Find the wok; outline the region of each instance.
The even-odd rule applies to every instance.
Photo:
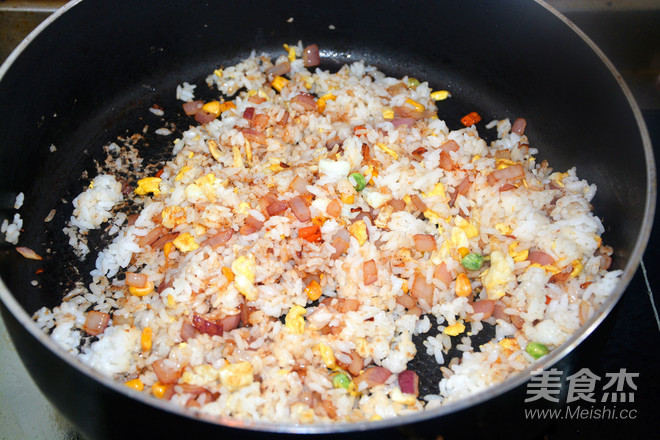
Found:
[[[71,201],[94,174],[94,161],[103,159],[102,145],[150,127],[149,133],[164,123],[147,110],[155,103],[163,107],[179,133],[189,126],[174,98],[174,87],[184,81],[201,84],[211,70],[238,62],[253,49],[280,54],[282,43],[301,41],[320,45],[323,69],[335,69],[347,62],[363,59],[392,76],[415,76],[435,89],[449,89],[454,97],[439,106],[439,116],[455,130],[462,115],[475,110],[486,120],[525,117],[529,123],[526,133],[539,151],[538,160],[547,159],[556,170],[576,166],[581,177],[599,186],[593,205],[607,227],[602,240],[615,249],[613,268],[623,269],[622,278],[607,304],[575,335],[533,367],[566,366],[569,353],[595,329],[620,298],[637,267],[650,233],[656,195],[654,162],[650,142],[638,108],[619,75],[599,50],[573,25],[545,4],[525,1],[398,2],[394,1],[334,2],[281,1],[231,2],[144,0],[138,2],[71,2],[34,31],[0,67],[0,199],[3,218],[12,218],[15,194],[24,191],[26,202],[19,211],[25,222],[19,243],[46,257],[40,262],[20,258],[9,244],[3,245],[0,255],[2,313],[22,360],[42,392],[88,438],[194,435],[289,436],[295,433],[363,437],[469,437],[487,434],[494,438],[509,438],[502,414],[512,415],[522,404],[529,370],[481,393],[434,410],[376,422],[305,426],[222,419],[216,422],[201,419],[161,401],[142,396],[98,374],[61,350],[31,322],[30,315],[42,306],[55,306],[76,278],[92,269],[94,257],[78,263],[61,231],[72,210]],[[147,165],[167,159],[170,139],[148,134],[140,149]],[[441,373],[427,367],[421,373],[423,382],[437,384]],[[43,220],[53,208],[57,214],[50,223]],[[89,240],[100,244],[103,237],[93,236]],[[212,97],[208,89],[201,98]]]

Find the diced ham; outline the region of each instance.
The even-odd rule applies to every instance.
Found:
[[[92,310],[87,313],[86,319],[84,325],[84,329],[86,333],[93,336],[97,336],[102,333],[103,333],[108,324],[111,316],[107,313],[100,312]]]
[[[408,394],[419,395],[419,379],[418,374],[411,370],[405,370],[399,373],[398,380],[399,386],[402,393]]]
[[[171,384],[176,383],[182,374],[182,370],[178,364],[174,361],[169,359],[159,359],[151,364],[152,367],[159,381],[163,384]]]
[[[386,368],[378,366],[374,366],[369,368],[365,370],[354,379],[354,382],[359,390],[362,383],[366,383],[368,388],[385,383],[390,376],[391,376],[391,372]]]

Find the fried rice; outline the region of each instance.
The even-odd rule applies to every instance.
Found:
[[[522,119],[493,121],[484,128],[498,133],[490,144],[483,140],[469,117],[464,128],[451,131],[435,112],[449,92],[434,93],[427,83],[408,78],[393,78],[362,62],[342,66],[335,74],[316,68],[300,42],[275,59],[255,53],[237,65],[215,70],[205,81],[221,93],[216,102],[195,102],[195,85],[183,83],[176,92],[190,118],[199,121],[172,144],[172,156],[156,174],[143,176],[129,191],[111,168],[95,177],[73,203],[74,211],[66,231],[80,256],[97,255],[92,284],[78,284],[55,309],[40,309],[33,318],[58,344],[94,368],[136,390],[205,414],[296,423],[377,420],[439,405],[475,393],[521,371],[559,345],[592,316],[614,288],[621,271],[609,271],[612,250],[602,243],[603,226],[589,205],[597,188],[578,177],[575,169],[554,172],[545,160],[538,164]],[[420,393],[418,381],[426,373],[409,368],[410,361],[422,355],[434,360],[444,376],[429,393]],[[88,249],[85,238],[89,230],[108,227],[114,238],[105,249]],[[471,338],[488,328],[494,336],[476,347]],[[139,208],[134,214],[125,209],[128,198]],[[462,355],[449,357],[452,347]]]

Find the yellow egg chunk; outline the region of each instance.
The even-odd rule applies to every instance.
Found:
[[[181,252],[189,252],[198,249],[199,245],[191,234],[186,232],[178,235],[172,242],[177,249]]]
[[[226,365],[219,370],[219,375],[221,384],[229,389],[229,390],[234,391],[245,386],[249,385],[254,381],[253,370],[253,365],[246,361]]]
[[[146,177],[138,181],[138,186],[135,190],[135,193],[142,196],[152,193],[156,196],[160,195],[161,193],[159,186],[162,179],[155,177]]]

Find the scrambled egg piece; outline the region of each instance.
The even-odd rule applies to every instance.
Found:
[[[182,233],[177,236],[173,241],[174,246],[181,252],[189,252],[198,249],[200,245],[196,243],[193,236],[189,233]]]
[[[478,236],[478,231],[476,227],[471,223],[460,216],[456,216],[455,221],[456,226],[462,229],[466,234],[469,239],[474,238]]]
[[[456,226],[451,229],[451,243],[455,249],[465,248],[469,248],[469,241],[468,236],[464,229]]]
[[[360,246],[361,246],[366,242],[368,237],[366,225],[363,220],[358,220],[348,227],[348,230],[351,235],[356,238]]]
[[[387,154],[391,156],[396,160],[398,159],[398,153],[393,150],[382,143],[376,143],[375,146],[377,147]]]
[[[506,356],[510,356],[513,352],[518,351],[520,347],[516,339],[514,338],[504,338],[498,343],[502,348]]]
[[[573,268],[572,273],[571,271],[570,278],[572,278],[577,277],[582,271],[584,266],[580,260],[576,259],[571,264]]]
[[[161,194],[159,185],[162,179],[155,177],[146,177],[138,181],[138,187],[134,190],[137,195],[143,196],[149,193],[153,193],[155,197]]]
[[[456,323],[445,328],[446,329],[442,332],[450,336],[456,336],[464,332],[465,330],[465,326],[462,322],[458,322]]]
[[[184,176],[191,168],[191,167],[187,165],[183,167],[182,167],[175,177],[175,181],[180,181]]]
[[[193,367],[192,371],[187,370],[183,373],[181,377],[181,381],[185,383],[190,384],[201,386],[204,386],[214,382],[218,381],[220,377],[220,370],[217,370],[210,365],[201,365]]]
[[[418,401],[414,394],[408,394],[404,393],[398,388],[393,388],[390,393],[390,398],[395,402],[400,403],[406,405],[413,406]]]
[[[514,250],[518,247],[519,243],[515,241],[509,245],[508,249],[509,255],[513,258],[514,262],[521,262],[526,260],[530,252],[526,249],[519,251]]]
[[[238,207],[236,211],[236,213],[243,214],[247,213],[251,207],[249,203],[245,202],[241,202]]]
[[[256,272],[256,257],[251,253],[246,256],[240,256],[231,264],[231,269],[235,276],[234,279],[234,284],[241,294],[243,294],[247,300],[251,301],[255,300],[258,292],[254,285]]]
[[[323,343],[319,343],[316,347],[318,350],[319,354],[327,368],[332,369],[337,368],[336,360],[332,349]]]
[[[482,285],[486,288],[488,299],[495,300],[502,298],[506,294],[504,287],[513,277],[514,259],[500,251],[493,251],[490,256],[491,258],[491,266],[482,276]]]
[[[246,361],[226,365],[219,370],[219,375],[222,385],[233,391],[245,386],[250,385],[254,380],[252,365]]]
[[[285,318],[285,327],[294,333],[301,334],[304,332],[305,322],[303,317],[306,313],[306,309],[303,307],[298,305],[294,305],[287,314]]]
[[[508,235],[512,233],[512,228],[508,226],[503,223],[498,223],[495,225],[495,229],[496,229],[503,235]]]
[[[382,193],[376,190],[367,189],[365,188],[362,192],[362,197],[372,208],[376,209],[380,208],[384,205],[391,199],[391,195]]]
[[[178,225],[183,223],[186,221],[186,217],[185,212],[183,208],[179,206],[169,206],[165,207],[161,213],[163,227],[164,226],[171,229]]]
[[[432,190],[424,195],[425,198],[437,196],[439,196],[443,199],[445,199],[446,195],[443,184],[439,182],[438,182]]]

